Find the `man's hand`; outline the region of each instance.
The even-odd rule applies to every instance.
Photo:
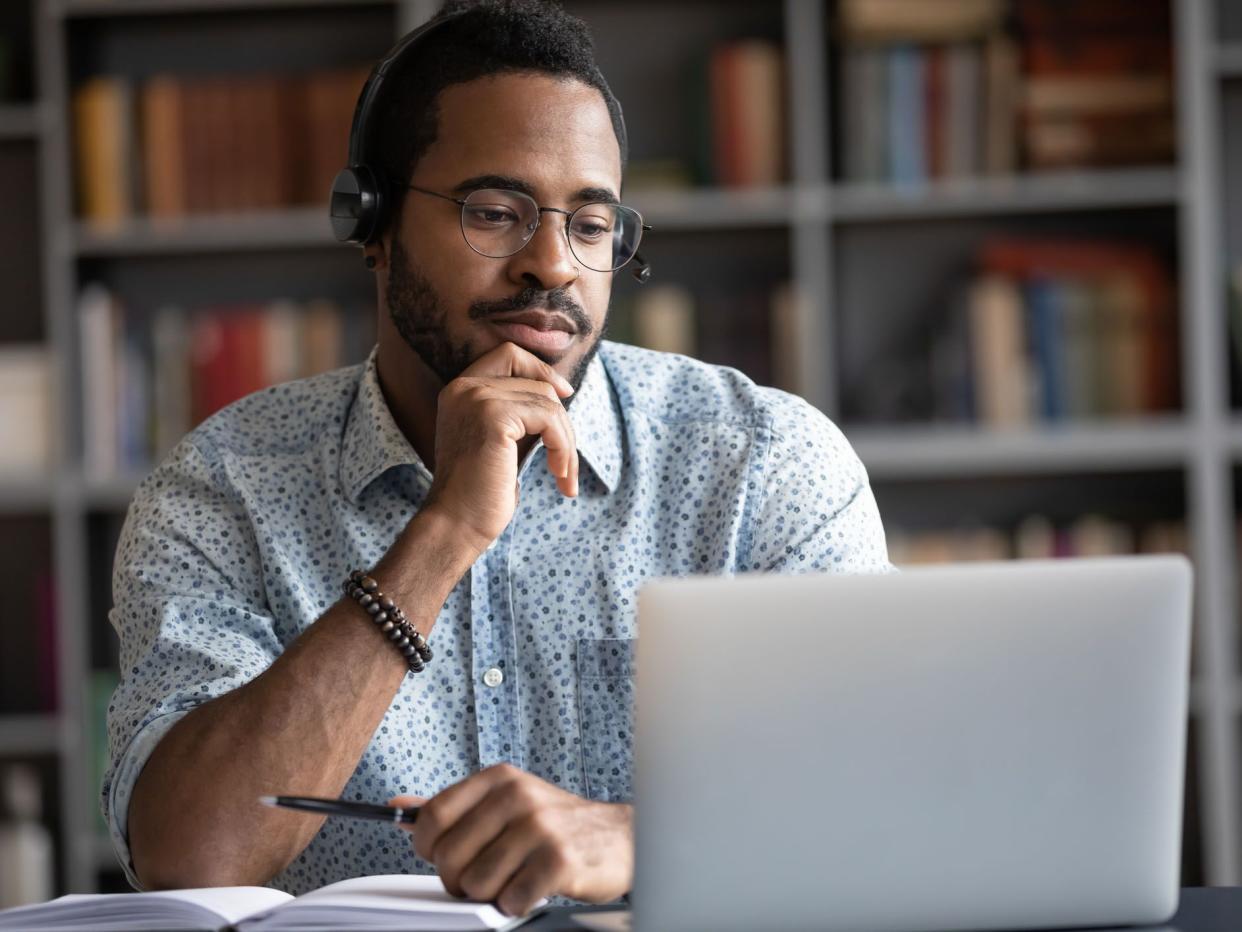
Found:
[[[596,903],[612,901],[630,890],[633,877],[633,809],[631,805],[585,800],[512,766],[503,763],[466,778],[425,802],[416,797],[396,797],[390,805],[422,805],[415,825],[406,828],[412,832],[415,852],[435,865],[449,893],[483,902],[494,902],[507,915],[524,915],[542,897],[558,895]]]
[[[570,383],[537,357],[512,343],[504,343],[481,357],[443,388],[438,398],[434,476],[426,507],[444,514],[461,526],[481,552],[506,528],[516,508],[519,455],[528,437],[541,436],[548,454],[548,464],[563,495],[576,496],[578,487],[578,457],[572,425],[561,400],[574,393]]]

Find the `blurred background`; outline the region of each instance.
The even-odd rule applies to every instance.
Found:
[[[1237,575],[1242,452],[1242,4],[1218,0],[573,0],[565,5],[593,28],[599,62],[625,109],[633,150],[624,196],[654,228],[643,246],[655,274],[647,287],[616,277],[611,337],[720,362],[808,398],[842,425],[870,470],[897,564],[1151,551],[1189,553],[1198,572],[1183,883],[1242,884],[1242,780]],[[345,157],[351,109],[371,62],[438,5],[417,0],[4,0],[0,16],[0,674],[0,898],[124,888],[97,810],[105,706],[116,681],[117,641],[107,622],[112,552],[134,486],[185,432],[222,405],[264,385],[363,360],[374,338],[374,286],[357,253],[331,241],[325,192]]]

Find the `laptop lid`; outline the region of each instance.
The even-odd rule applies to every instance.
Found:
[[[1177,906],[1190,642],[1191,568],[1180,556],[993,564],[917,569],[889,576],[758,576],[657,581],[640,592],[637,679],[635,920],[638,930],[756,929],[881,930],[1006,929],[1160,922]]]

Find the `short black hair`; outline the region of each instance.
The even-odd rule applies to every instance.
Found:
[[[438,137],[439,93],[449,86],[496,74],[536,72],[577,80],[598,90],[605,101],[619,146],[623,172],[629,151],[621,109],[594,60],[593,40],[585,23],[550,0],[447,0],[434,18],[453,18],[418,41],[417,53],[406,55],[386,77],[382,96],[371,116],[366,152],[387,181],[391,209],[386,212],[386,225],[398,218],[406,193],[405,186],[418,162]]]

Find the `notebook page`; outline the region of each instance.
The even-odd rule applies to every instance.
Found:
[[[384,916],[392,917],[400,928],[500,929],[513,922],[513,917],[506,916],[492,905],[462,900],[449,895],[438,875],[378,875],[341,881],[303,895],[272,913],[246,921],[240,925],[247,932],[256,932],[294,926],[323,924],[327,926],[344,921],[343,917],[353,914],[360,929],[385,926]],[[426,917],[430,923],[417,922],[419,917]]]
[[[76,928],[96,930],[157,928],[162,929],[217,927],[234,924],[247,916],[272,909],[293,899],[288,893],[261,887],[220,887],[139,893],[66,895],[46,903],[0,912],[0,930],[15,929],[29,930],[45,928],[68,929]]]

